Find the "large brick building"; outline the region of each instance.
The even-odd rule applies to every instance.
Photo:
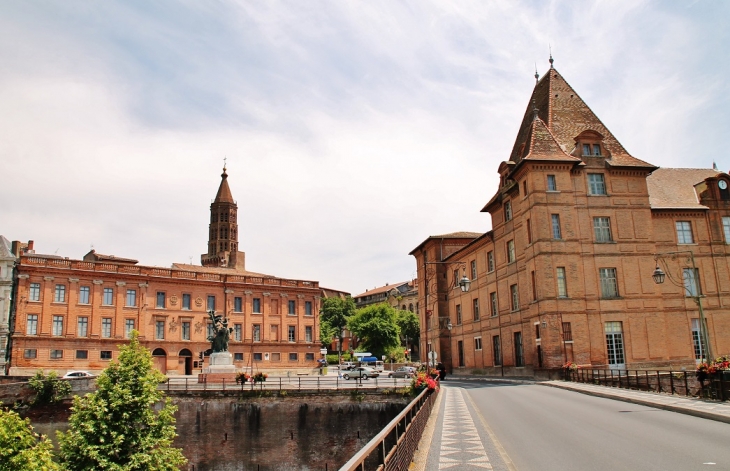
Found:
[[[730,176],[715,169],[662,169],[630,155],[552,65],[535,86],[509,159],[499,165],[500,188],[481,210],[490,214],[493,229],[486,233],[457,233],[429,237],[411,252],[417,262],[422,346],[435,351],[449,368],[481,369],[492,374],[529,374],[537,368],[557,368],[569,361],[597,367],[624,368],[661,367],[692,367],[708,350],[701,339],[699,301],[703,304],[711,350],[716,356],[730,352]],[[665,284],[656,284],[651,277],[658,265],[668,275]],[[472,283],[465,293],[456,284],[465,275]]]
[[[202,265],[174,264],[169,268],[140,266],[136,260],[98,254],[92,250],[81,261],[26,252],[18,254],[16,300],[12,336],[11,374],[29,374],[40,368],[64,371],[75,369],[99,371],[117,356],[119,344],[123,343],[133,329],[139,331],[141,343],[151,350],[157,367],[168,374],[191,374],[200,367],[199,356],[210,348],[208,337],[211,326],[207,312],[212,309],[226,317],[233,330],[229,347],[238,368],[275,369],[294,370],[314,367],[319,357],[319,305],[322,291],[316,281],[292,280],[246,271],[244,253],[238,250],[237,206],[231,195],[225,168],[217,195],[211,206],[210,231],[207,252],[201,256]]]

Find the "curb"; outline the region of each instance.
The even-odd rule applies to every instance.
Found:
[[[670,411],[730,424],[730,416],[728,416],[707,411],[696,410],[691,408],[669,404],[664,404],[651,401],[628,397],[597,391],[574,388],[561,384],[542,382],[544,383],[535,383],[545,386],[572,391],[592,396],[616,400]]]

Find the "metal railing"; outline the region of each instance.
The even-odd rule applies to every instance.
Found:
[[[726,377],[723,373],[711,375],[704,381],[699,381],[694,371],[648,370],[623,370],[580,368],[576,370],[564,369],[564,380],[568,381],[601,385],[605,386],[685,396],[719,400],[721,401],[730,400],[730,377]]]
[[[294,376],[290,377],[269,377],[265,382],[250,382],[237,383],[231,380],[210,381],[198,382],[198,378],[169,378],[165,383],[160,384],[159,388],[169,392],[173,391],[184,392],[216,391],[231,392],[242,391],[311,391],[352,390],[375,390],[389,389],[396,390],[408,387],[410,383],[410,378],[372,378],[364,380],[358,379],[345,380],[341,378],[332,376],[312,377]]]
[[[425,389],[397,416],[379,433],[346,463],[341,467],[339,471],[363,471],[373,469],[379,471],[404,471],[408,470],[438,395],[438,389],[433,391]]]

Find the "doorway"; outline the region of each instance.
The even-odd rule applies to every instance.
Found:
[[[154,367],[158,369],[161,373],[166,374],[167,370],[166,365],[167,358],[166,357],[166,352],[161,348],[156,348],[152,353]]]
[[[182,349],[178,355],[178,371],[182,371],[184,375],[192,375],[193,363],[193,357],[192,352],[188,349]]]
[[[464,367],[465,365],[464,358],[464,354],[463,341],[459,340],[457,343],[458,353],[458,366],[460,367]]]
[[[607,362],[610,369],[622,370],[626,367],[625,363],[624,348],[622,330],[622,322],[605,322],[605,330],[607,350]]]

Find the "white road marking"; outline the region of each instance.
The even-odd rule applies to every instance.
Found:
[[[441,436],[441,443],[439,463],[439,469],[455,468],[460,470],[469,468],[492,469],[490,462],[465,401],[461,389],[455,388],[444,388],[446,393],[443,424]]]

